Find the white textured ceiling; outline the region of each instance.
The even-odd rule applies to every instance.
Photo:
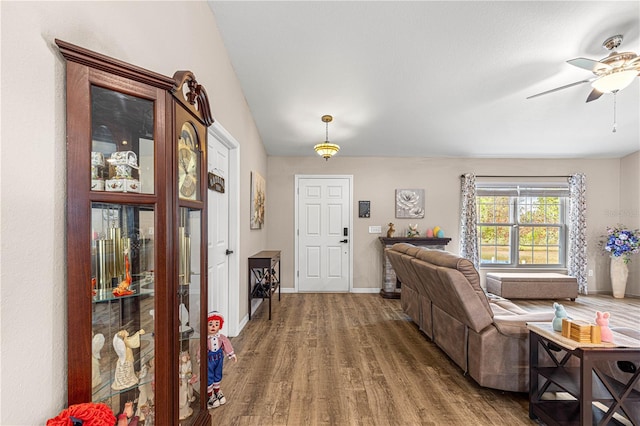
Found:
[[[340,156],[382,156],[532,158],[591,158],[618,157],[640,150],[640,78],[617,95],[617,132],[613,134],[614,95],[604,95],[596,101],[584,103],[591,89],[588,83],[529,100],[525,97],[593,76],[590,72],[567,64],[566,60],[578,57],[601,59],[609,53],[600,44],[611,35],[622,34],[625,40],[619,50],[640,53],[640,1],[533,1],[464,1],[388,1],[283,1],[209,1],[268,155],[282,156],[314,156],[313,146],[325,139],[324,113],[335,116],[329,127],[329,140],[341,146]]]

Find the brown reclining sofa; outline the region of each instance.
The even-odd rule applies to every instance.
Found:
[[[528,312],[502,297],[489,298],[480,285],[479,274],[469,260],[445,251],[418,247],[405,243],[398,243],[384,250],[402,285],[401,304],[403,309],[427,336],[449,356],[464,372],[468,374],[481,386],[508,391],[529,392],[529,334],[526,322],[552,322],[554,315],[553,309],[543,312]]]

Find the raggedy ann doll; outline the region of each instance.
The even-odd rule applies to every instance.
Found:
[[[226,403],[226,399],[220,389],[223,371],[223,361],[225,355],[237,363],[237,359],[230,341],[227,337],[219,332],[223,325],[225,319],[217,310],[209,313],[207,318],[208,324],[207,353],[207,391],[209,399],[207,405],[209,409],[218,407]]]

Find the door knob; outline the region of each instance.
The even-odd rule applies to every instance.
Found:
[[[233,252],[232,250],[226,249],[225,254],[228,255],[232,254]]]
[[[344,240],[339,241],[342,243],[347,243],[348,241],[348,239],[344,239]]]

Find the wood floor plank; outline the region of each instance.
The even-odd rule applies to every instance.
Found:
[[[281,301],[273,301],[272,321],[268,320],[268,305],[261,306],[239,336],[231,339],[239,359],[237,364],[225,362],[222,387],[227,398],[227,404],[211,411],[213,425],[272,425],[281,426],[318,425],[465,425],[536,425],[528,416],[528,395],[524,393],[510,393],[480,387],[431,342],[402,311],[398,300],[385,299],[376,294],[283,294]],[[611,312],[611,325],[637,328],[640,321],[640,299],[614,299],[609,296],[581,296],[574,302],[561,300],[570,315],[582,319],[594,319],[596,310]],[[528,310],[550,310],[553,300],[514,302]]]

